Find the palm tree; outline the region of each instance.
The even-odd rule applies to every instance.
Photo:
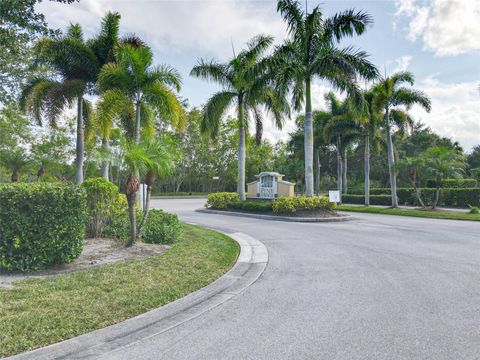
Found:
[[[151,50],[145,46],[135,46],[126,42],[115,49],[115,61],[102,66],[98,80],[100,89],[103,93],[101,102],[99,106],[99,116],[107,120],[120,119],[128,137],[133,137],[136,143],[140,143],[142,123],[145,132],[150,134],[154,131],[155,111],[162,120],[167,122],[176,128],[183,128],[185,124],[185,115],[182,105],[174,91],[180,91],[181,78],[178,72],[172,67],[165,65],[154,67],[152,63],[153,57]],[[135,115],[133,125],[131,121],[132,111]]]
[[[0,153],[0,163],[6,168],[12,172],[11,177],[11,182],[18,182],[19,176],[20,171],[26,167],[30,164],[31,160],[22,148],[18,148],[11,150],[2,150]]]
[[[66,34],[59,37],[42,39],[35,45],[34,50],[37,61],[53,68],[60,77],[60,81],[55,77],[40,77],[32,79],[22,91],[20,102],[23,108],[28,109],[38,123],[42,125],[42,115],[45,114],[52,126],[56,127],[56,121],[66,106],[71,106],[76,99],[77,103],[77,128],[76,151],[76,183],[80,185],[83,181],[84,137],[84,123],[89,113],[83,109],[91,107],[84,97],[86,93],[93,91],[93,84],[95,83],[100,65],[92,49],[85,43],[80,25],[71,24],[67,30]]]
[[[347,192],[347,158],[348,152],[352,144],[358,140],[360,133],[360,127],[355,121],[355,102],[348,98],[341,102],[337,97],[331,92],[326,94],[325,98],[329,106],[329,110],[330,116],[323,128],[323,133],[325,141],[335,144],[337,152],[337,175],[338,189],[341,194]]]
[[[66,106],[71,106],[76,99],[77,103],[77,129],[76,152],[76,183],[80,185],[83,181],[84,144],[84,128],[90,124],[91,105],[83,96],[88,93],[92,94],[96,92],[95,85],[101,66],[111,60],[113,49],[117,46],[120,15],[114,12],[108,12],[103,19],[100,34],[95,38],[84,42],[81,26],[77,24],[70,25],[65,35],[59,37],[42,39],[35,45],[34,52],[38,63],[52,67],[60,77],[40,77],[32,79],[22,91],[20,102],[23,108],[27,108],[41,126],[42,115],[46,115],[51,125],[55,127],[56,121]]]
[[[378,72],[375,66],[367,60],[367,54],[363,51],[355,50],[351,47],[340,49],[337,45],[342,38],[364,33],[368,25],[372,23],[371,17],[367,13],[349,10],[336,14],[332,17],[325,19],[318,5],[309,13],[303,11],[299,1],[293,0],[278,0],[277,8],[287,23],[291,38],[276,51],[277,58],[282,59],[283,65],[277,77],[280,89],[285,92],[290,89],[292,94],[292,100],[295,110],[300,111],[305,102],[305,122],[304,126],[305,148],[305,168],[306,196],[313,196],[313,138],[311,92],[311,82],[316,78],[329,81],[336,89],[347,92],[359,100],[360,91],[354,81],[358,76],[368,79],[377,78]]]
[[[372,106],[374,110],[383,112],[383,126],[385,130],[387,139],[387,155],[392,201],[392,207],[397,208],[398,204],[396,188],[396,175],[395,170],[394,147],[392,139],[392,128],[396,126],[403,132],[406,124],[413,123],[413,121],[406,111],[399,109],[399,105],[405,107],[407,111],[414,105],[418,104],[424,108],[428,113],[431,108],[431,102],[427,95],[423,92],[402,86],[405,82],[413,86],[414,81],[414,77],[412,73],[408,72],[398,72],[388,77],[384,78],[374,86],[373,90],[374,96],[372,102]]]
[[[246,130],[251,116],[255,120],[257,132],[257,142],[260,138],[263,120],[261,110],[262,106],[273,115],[276,127],[281,128],[283,124],[285,115],[289,113],[289,107],[284,98],[277,93],[272,85],[272,75],[271,70],[274,63],[273,58],[266,57],[265,53],[273,42],[273,37],[260,35],[250,40],[247,44],[247,48],[234,56],[228,63],[224,64],[213,61],[201,60],[192,70],[190,75],[220,84],[224,88],[212,96],[205,105],[201,129],[204,133],[208,133],[215,137],[219,130],[222,117],[231,104],[236,103],[238,118],[238,156],[237,191],[241,200],[245,200],[245,159],[246,153],[245,142]]]

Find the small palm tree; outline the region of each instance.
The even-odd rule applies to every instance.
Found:
[[[31,160],[22,148],[17,148],[13,150],[2,150],[0,153],[0,164],[12,172],[11,177],[11,182],[18,182],[19,178],[19,174],[21,170],[28,166],[31,162]]]
[[[414,80],[413,74],[409,72],[397,72],[391,76],[383,79],[373,87],[373,93],[372,108],[376,111],[383,111],[383,126],[385,130],[387,139],[387,156],[391,191],[392,201],[392,207],[398,207],[398,203],[396,187],[395,158],[394,160],[394,147],[392,139],[392,128],[397,127],[401,132],[405,132],[406,125],[413,124],[413,121],[406,111],[397,107],[402,106],[408,110],[415,104],[422,106],[428,113],[431,108],[431,102],[427,95],[421,91],[416,90],[402,86],[402,84],[407,83],[413,86]]]
[[[129,242],[125,245],[130,246],[136,241],[138,235],[137,228],[136,209],[135,209],[137,193],[140,187],[140,176],[147,173],[147,191],[151,194],[151,186],[153,185],[154,175],[163,175],[168,173],[171,169],[173,164],[172,155],[161,143],[155,140],[144,138],[141,142],[137,143],[132,140],[123,140],[121,146],[123,164],[127,172],[127,174],[123,181],[122,190],[126,195],[127,199],[129,214],[131,235]],[[148,213],[148,206],[141,225],[143,225]]]
[[[352,97],[360,99],[360,91],[354,80],[359,77],[372,79],[378,76],[378,72],[375,66],[367,60],[367,54],[363,51],[355,50],[351,47],[340,49],[338,44],[342,38],[350,36],[363,34],[372,20],[368,14],[349,10],[336,14],[332,17],[326,19],[317,5],[310,13],[304,12],[301,8],[300,2],[295,0],[279,0],[276,7],[287,23],[291,37],[286,43],[277,50],[276,55],[283,63],[277,76],[278,80],[278,86],[285,92],[290,89],[292,94],[292,100],[295,110],[299,111],[305,103],[305,120],[304,124],[305,148],[305,170],[306,196],[313,196],[313,127],[311,97],[311,82],[316,78],[328,81],[336,88],[342,91],[347,91]]]
[[[155,127],[155,111],[161,119],[176,128],[183,128],[185,124],[185,112],[175,92],[180,90],[181,80],[179,73],[173,68],[165,65],[156,67],[152,66],[153,54],[147,46],[136,46],[126,42],[115,49],[115,61],[102,66],[98,80],[102,95],[102,99],[99,105],[99,117],[107,123],[117,118],[122,124],[127,136],[134,139],[136,143],[140,142],[142,125],[146,133],[152,134]],[[108,125],[103,128],[105,138],[108,134]]]
[[[201,130],[215,137],[219,130],[222,118],[229,106],[236,103],[238,118],[238,156],[237,191],[241,200],[245,200],[245,159],[246,155],[245,138],[250,118],[254,119],[257,131],[257,143],[261,138],[262,125],[263,121],[261,107],[265,107],[273,115],[276,127],[281,128],[284,122],[284,116],[289,113],[289,107],[284,98],[275,89],[272,85],[272,67],[274,60],[264,55],[273,41],[273,37],[260,35],[250,40],[247,44],[247,48],[234,56],[228,63],[224,64],[213,61],[200,60],[198,64],[192,70],[190,75],[219,84],[224,88],[212,96],[205,105]]]

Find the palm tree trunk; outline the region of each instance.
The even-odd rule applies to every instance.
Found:
[[[435,192],[435,196],[434,201],[432,205],[432,209],[436,209],[437,205],[438,205],[440,192],[440,188],[437,188]]]
[[[11,182],[18,182],[19,177],[19,173],[18,170],[13,170],[11,177]]]
[[[306,88],[305,97],[306,101],[305,110],[304,133],[305,164],[305,175],[306,197],[313,197],[313,122],[311,101],[310,80],[308,77],[306,80]]]
[[[342,170],[342,186],[343,190],[342,192],[343,194],[347,194],[347,157],[348,153],[346,149],[344,151],[343,163]]]
[[[316,151],[317,172],[316,177],[316,195],[319,196],[320,194],[320,183],[321,167],[319,150],[318,148]]]
[[[364,191],[365,195],[365,205],[369,207],[370,201],[369,203],[370,191],[370,150],[369,137],[368,133],[365,137],[365,153],[364,157],[365,173]]]
[[[135,105],[136,107],[136,115],[135,132],[134,137],[135,143],[139,144],[140,142],[141,125],[140,124],[141,117],[140,108],[140,103],[138,100]]]
[[[337,152],[337,185],[340,196],[340,202],[341,204],[342,194],[342,162],[340,146],[340,138],[341,137],[337,136],[337,146],[336,144]]]
[[[387,154],[389,173],[391,191],[392,207],[397,209],[398,205],[396,187],[396,175],[394,169],[394,161],[393,146],[392,137],[389,119],[389,111],[387,107],[385,115],[386,119],[387,143]]]
[[[138,228],[138,234],[142,233],[141,232],[141,230],[145,223],[148,217],[149,211],[150,202],[152,189],[152,186],[147,186],[147,191],[145,205],[145,211],[143,212],[143,216],[140,224]]]
[[[127,247],[133,245],[137,237],[136,218],[135,203],[136,205],[136,193],[132,193],[127,195],[128,209],[129,213],[130,225],[130,229],[131,235],[129,240],[126,245]]]
[[[77,128],[76,151],[76,162],[75,160],[76,168],[76,184],[81,185],[83,182],[84,175],[83,177],[84,150],[84,133],[83,110],[83,96],[79,96],[77,100],[78,101],[77,106]]]
[[[107,160],[103,160],[102,163],[101,174],[102,172],[102,177],[106,179],[107,180],[109,180],[109,163]],[[102,147],[107,153],[109,150],[109,144],[107,139],[106,138],[102,138]]]
[[[239,132],[238,149],[238,163],[237,186],[237,192],[239,196],[240,200],[245,200],[245,160],[246,156],[245,139],[245,132],[244,111],[243,96],[239,96],[238,101]]]

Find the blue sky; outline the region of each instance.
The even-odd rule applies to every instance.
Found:
[[[327,16],[348,8],[361,9],[371,14],[375,22],[365,35],[345,40],[342,45],[352,45],[367,51],[382,73],[386,70],[388,75],[397,70],[408,70],[413,72],[416,78],[415,87],[424,90],[432,98],[433,110],[428,114],[418,108],[411,109],[413,115],[442,135],[452,137],[459,142],[467,151],[480,142],[480,7],[480,0],[434,0],[430,1],[410,0],[380,1],[318,1],[308,0],[309,9],[319,3]],[[47,21],[52,27],[63,28],[71,22],[79,22],[83,27],[87,37],[93,36],[98,30],[100,19],[107,10],[114,10],[121,13],[121,33],[135,33],[144,39],[153,49],[156,63],[167,63],[177,68],[183,76],[183,87],[181,93],[194,106],[200,106],[218,87],[190,77],[189,71],[199,58],[214,58],[221,61],[228,59],[232,52],[232,42],[235,49],[240,49],[247,40],[258,33],[272,34],[279,43],[286,37],[286,28],[276,10],[276,1],[218,0],[80,0],[79,4],[65,5],[52,2],[42,2],[37,6],[46,16]],[[289,121],[283,130],[278,130],[266,123],[265,134],[270,140],[285,139],[293,128],[293,121]],[[329,89],[327,83],[317,82],[313,88],[314,104],[318,109],[324,106],[323,95]]]

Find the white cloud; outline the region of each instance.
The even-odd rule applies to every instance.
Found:
[[[64,28],[71,22],[80,22],[90,37],[98,30],[100,19],[107,11],[118,11],[121,15],[121,31],[126,32],[134,32],[145,40],[154,48],[162,52],[177,52],[187,49],[194,49],[215,57],[226,58],[232,54],[232,43],[238,50],[251,37],[260,33],[273,35],[278,41],[286,36],[285,25],[275,11],[275,7],[269,3],[211,0],[213,1],[134,1],[136,2],[109,0],[82,0],[81,2],[68,5],[45,1],[37,5],[39,10],[45,14],[49,24],[55,27]]]
[[[457,141],[468,151],[475,145],[480,144],[480,103],[479,82],[450,83],[450,84],[440,82],[433,76],[429,76],[422,81],[416,84],[416,87],[426,92],[432,99],[432,109],[430,113],[426,113],[424,110],[417,107],[413,108],[411,112],[415,119],[421,121],[429,126],[436,132],[442,136],[452,138],[452,140]]]
[[[393,73],[401,71],[406,71],[411,63],[412,57],[413,56],[407,55],[395,59],[396,67],[392,70]]]
[[[411,42],[421,38],[425,50],[434,51],[435,55],[440,56],[445,56],[454,55],[476,51],[480,51],[480,27],[479,23],[480,13],[480,1],[476,0],[433,0],[430,2],[421,2],[417,0],[395,0],[395,5],[397,9],[396,14],[397,18],[405,18],[409,21],[407,37]]]

